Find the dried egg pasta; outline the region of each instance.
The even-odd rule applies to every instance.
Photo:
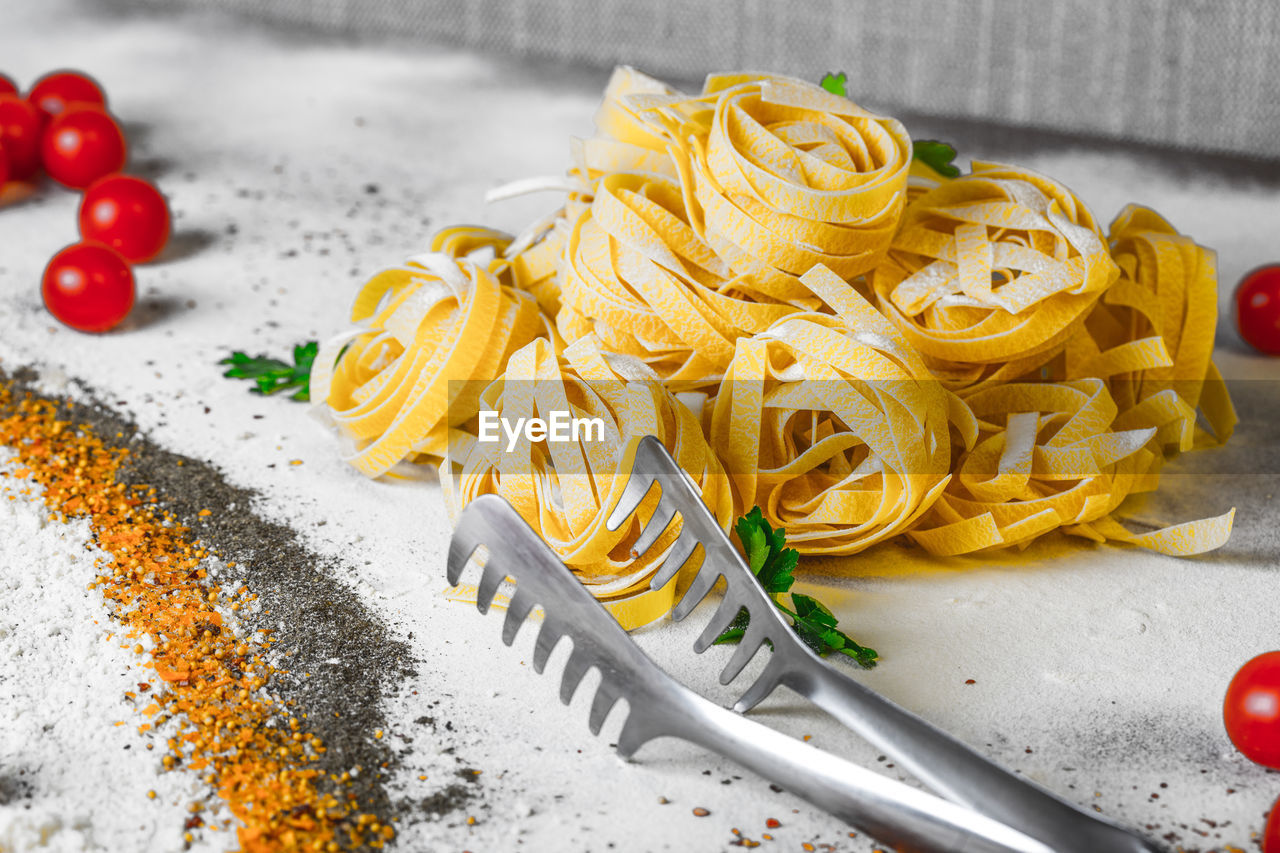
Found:
[[[627,482],[635,447],[642,436],[656,435],[694,482],[721,526],[727,529],[735,512],[734,497],[720,462],[707,444],[696,416],[673,397],[651,372],[627,357],[606,354],[589,335],[568,346],[558,358],[548,340],[537,339],[510,356],[505,373],[482,391],[479,406],[510,422],[562,412],[603,421],[604,435],[598,439],[561,442],[519,440],[512,449],[501,442],[479,442],[476,431],[450,444],[448,466],[454,475],[442,478],[447,505],[454,514],[480,494],[495,493],[505,498],[627,627],[636,627],[664,615],[672,606],[678,579],[651,593],[647,585],[681,529],[676,520],[646,553],[633,560],[630,549],[656,505],[657,493],[648,496],[630,523],[612,532],[604,524]]]
[[[1120,273],[1091,214],[1066,187],[1031,171],[975,162],[972,174],[941,183],[909,204],[888,256],[871,277],[881,310],[896,324],[925,359],[932,372],[958,391],[1021,378],[1058,355],[1103,292]]]
[[[558,329],[567,341],[592,331],[612,350],[641,358],[669,382],[694,385],[718,381],[732,357],[736,339],[762,331],[785,313],[823,308],[797,278],[818,262],[849,278],[868,272],[886,251],[905,197],[911,140],[897,121],[875,116],[817,86],[781,77],[746,75],[709,77],[703,96],[687,97],[630,72],[617,72],[597,120],[600,135],[582,144],[578,173],[591,181],[594,202],[576,223],[565,255]]]
[[[715,449],[732,475],[744,506],[759,505],[770,524],[786,528],[788,544],[803,553],[850,554],[909,528],[936,500],[949,480],[950,446],[949,423],[956,416],[960,433],[972,436],[976,427],[963,404],[934,379],[900,333],[837,274],[818,265],[800,280],[836,309],[835,316],[808,312],[785,318],[761,334],[739,340],[733,363],[716,398],[711,428]]]
[[[376,275],[358,292],[350,318],[362,327],[326,342],[317,355],[311,381],[311,399],[324,402],[331,422],[351,446],[345,459],[368,476],[383,475],[410,457],[440,458],[446,450],[448,425],[465,421],[474,410],[479,380],[496,378],[512,352],[532,339],[549,333],[535,300],[527,293],[502,285],[488,269],[443,253],[430,253]]]
[[[1105,236],[1089,209],[1062,184],[1029,170],[975,161],[971,174],[950,178],[915,160],[904,127],[812,84],[768,74],[712,75],[699,95],[685,94],[629,68],[618,68],[608,84],[592,138],[573,141],[567,176],[521,181],[492,195],[550,189],[566,193],[562,205],[515,236],[476,226],[449,227],[435,236],[431,252],[374,278],[358,294],[352,317],[360,327],[329,342],[317,358],[311,388],[351,447],[350,462],[370,476],[396,471],[403,461],[446,461],[443,483],[451,512],[483,493],[503,494],[628,628],[651,621],[669,610],[676,582],[654,593],[646,588],[678,525],[636,563],[629,552],[639,526],[608,532],[602,523],[624,485],[638,436],[657,434],[696,483],[722,526],[754,504],[804,553],[848,554],[901,535],[937,556],[1025,545],[1052,529],[1100,541],[1122,541],[1170,554],[1198,554],[1226,541],[1234,513],[1138,534],[1116,520],[1126,497],[1155,489],[1166,455],[1230,436],[1236,416],[1211,356],[1216,313],[1215,256],[1145,207],[1126,207]],[[508,418],[531,417],[557,407],[608,425],[602,441],[491,443],[478,440],[481,407]],[[686,406],[692,388],[707,405]]]
[[[932,554],[953,555],[1023,544],[1059,526],[1066,532],[1100,541],[1111,539],[1125,541],[1170,554],[1190,555],[1221,546],[1229,533],[1233,513],[1138,536],[1128,532],[1111,516],[1128,495],[1154,489],[1162,454],[1154,443],[1156,428],[1117,429],[1117,407],[1103,379],[1093,378],[1062,382],[1020,382],[991,385],[964,398],[980,425],[977,444],[958,459],[953,480],[910,537]]]
[[[1198,408],[1218,442],[1229,439],[1237,419],[1219,372],[1211,360],[1217,317],[1217,278],[1215,253],[1181,234],[1154,210],[1130,204],[1117,217],[1110,229],[1111,252],[1121,271],[1119,280],[1106,291],[1086,322],[1088,334],[1074,336],[1065,348],[1067,377],[1095,376],[1105,378],[1128,426],[1154,426],[1160,430],[1160,445],[1191,450]]]

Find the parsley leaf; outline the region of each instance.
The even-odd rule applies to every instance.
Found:
[[[822,657],[834,653],[846,655],[865,668],[875,667],[878,656],[875,650],[860,645],[838,628],[838,620],[829,608],[810,596],[797,593],[790,594],[790,609],[783,603],[782,596],[789,591],[794,582],[793,573],[798,563],[799,552],[785,546],[785,534],[781,528],[774,530],[763,517],[761,509],[757,506],[736,522],[734,529],[743,545],[748,564],[776,606],[791,619],[793,628],[802,641]],[[749,626],[749,613],[745,608],[740,610],[731,624],[716,640],[716,645],[739,642]]]
[[[960,176],[961,170],[952,162],[956,156],[956,149],[948,143],[932,140],[915,140],[913,144],[913,159],[919,160],[936,172],[946,177],[953,178]]]
[[[843,72],[827,73],[820,82],[821,87],[829,92],[842,97],[847,97],[846,85],[847,75]]]
[[[797,593],[792,595],[792,601],[795,611],[790,613],[793,618],[793,625],[801,639],[820,655],[836,652],[850,657],[866,669],[875,666],[878,655],[875,650],[860,645],[837,628],[838,620],[827,607],[811,597]]]
[[[764,519],[760,507],[755,507],[746,515],[738,519],[734,529],[743,544],[751,570],[760,580],[766,592],[772,596],[788,592],[794,581],[793,572],[798,562],[798,552],[785,547],[785,535],[783,529],[773,530]]]
[[[229,365],[229,369],[223,373],[224,377],[254,380],[255,385],[250,392],[268,395],[294,388],[291,399],[304,402],[309,401],[309,382],[312,366],[318,351],[318,343],[313,341],[293,348],[293,364],[265,356],[251,357],[240,351],[233,352],[231,356],[217,362],[221,365]]]

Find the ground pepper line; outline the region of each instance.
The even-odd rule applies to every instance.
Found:
[[[328,774],[314,766],[327,749],[321,738],[308,730],[306,710],[271,696],[272,679],[281,674],[265,659],[273,641],[263,631],[243,638],[224,628],[220,606],[234,613],[257,598],[245,584],[226,596],[201,565],[211,555],[174,516],[158,506],[155,488],[127,485],[117,477],[130,451],[107,444],[90,429],[59,418],[57,404],[29,395],[15,401],[10,388],[0,383],[0,442],[17,452],[12,475],[42,486],[44,502],[56,519],[87,518],[96,545],[111,557],[98,562],[96,586],[140,656],[150,644],[151,663],[162,686],[142,711],[141,733],[172,721],[176,730],[161,761],[166,770],[182,768],[198,773],[241,823],[237,837],[242,851],[330,851],[359,847],[379,849],[396,834],[391,826],[360,810],[348,775]],[[192,803],[186,841],[204,824],[202,803]],[[140,682],[138,691],[149,694],[151,686]]]

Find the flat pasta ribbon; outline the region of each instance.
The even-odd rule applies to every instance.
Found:
[[[881,310],[895,323],[938,377],[959,392],[1023,377],[1055,358],[1105,290],[1120,273],[1090,212],[1069,190],[1051,179],[1026,170],[975,161],[972,174],[943,182],[909,204],[887,259],[873,272],[872,283]]]
[[[886,253],[906,199],[906,186],[912,151],[910,137],[898,121],[868,112],[847,99],[806,82],[777,75],[725,74],[708,77],[701,97],[690,100],[648,98],[655,121],[666,127],[694,228],[737,274],[748,277],[760,298],[816,309],[798,278],[818,263],[849,280],[871,271]]]
[[[731,360],[736,338],[766,329],[775,319],[797,310],[790,305],[752,300],[723,260],[696,234],[687,219],[680,188],[675,181],[661,176],[626,172],[608,175],[597,182],[591,207],[574,225],[565,253],[557,328],[568,342],[594,332],[609,350],[638,358],[670,383],[693,385],[716,383]]]
[[[482,253],[491,252],[485,268],[503,284],[533,296],[546,316],[552,319],[559,309],[559,258],[563,251],[565,231],[564,215],[575,202],[569,202],[561,211],[518,236],[484,226],[466,225],[448,226],[432,237],[431,250],[458,259],[477,260]],[[552,334],[553,343],[560,347],[561,340]]]
[[[770,524],[785,527],[789,546],[809,554],[851,554],[908,529],[937,500],[950,478],[950,425],[955,420],[958,432],[971,440],[977,428],[964,405],[935,380],[903,337],[877,310],[831,270],[818,266],[800,280],[836,308],[835,316],[808,312],[783,319],[764,333],[739,340],[732,365],[716,398],[711,425],[712,443],[735,483],[744,506],[759,505]]]
[[[627,525],[610,532],[604,522],[628,482],[635,448],[643,435],[657,435],[691,479],[721,526],[727,529],[737,509],[727,476],[705,440],[697,418],[636,360],[606,354],[589,335],[566,347],[559,358],[547,340],[536,339],[512,355],[503,375],[483,389],[479,407],[514,426],[529,418],[549,419],[556,412],[568,418],[599,419],[604,433],[598,436],[586,429],[564,441],[531,440],[524,433],[512,448],[505,433],[499,441],[481,441],[479,423],[455,434],[442,482],[447,506],[454,515],[478,495],[496,493],[508,500],[588,587],[630,629],[664,615],[673,604],[677,580],[652,593],[647,585],[682,528],[677,520],[645,554],[633,559],[631,548],[642,526],[653,514],[658,495],[650,494]]]
[[[628,66],[619,66],[613,71],[595,116],[596,134],[586,139],[574,139],[570,145],[575,169],[570,173],[592,186],[602,177],[619,172],[636,172],[677,178],[676,168],[667,151],[668,140],[662,131],[654,127],[650,119],[645,116],[643,106],[647,96],[682,99],[684,95],[668,85]]]
[[[595,197],[590,212],[576,223],[565,257],[562,305],[556,324],[567,341],[592,330],[613,350],[641,358],[669,382],[695,384],[717,381],[731,360],[736,338],[761,331],[786,313],[823,308],[797,278],[818,262],[850,279],[870,270],[886,250],[904,201],[911,140],[898,122],[873,115],[817,86],[782,77],[742,75],[709,77],[702,96],[690,98],[629,70],[615,72],[596,122],[601,131],[589,144],[592,157],[579,156],[578,173],[590,179]],[[657,154],[664,138],[670,156]],[[603,171],[608,164],[622,168],[611,175]]]
[[[1110,229],[1111,252],[1121,270],[1119,280],[1103,294],[1086,321],[1087,334],[1072,336],[1065,350],[1065,370],[1068,378],[1094,376],[1106,379],[1127,428],[1156,427],[1158,446],[1189,451],[1194,444],[1197,409],[1203,415],[1217,442],[1229,439],[1237,418],[1221,376],[1211,359],[1217,320],[1217,281],[1215,253],[1179,232],[1154,210],[1130,204],[1117,216]]]
[[[1130,534],[1112,515],[1129,495],[1154,490],[1163,457],[1154,445],[1155,427],[1121,429],[1117,420],[1118,408],[1102,378],[1057,382],[1006,383],[983,388],[965,397],[980,427],[976,446],[959,456],[952,482],[909,537],[932,554],[950,556],[1025,544],[1054,529],[1099,541],[1121,540],[1172,555],[1188,556],[1221,546],[1229,534],[1234,512],[1142,535]]]
[[[387,473],[403,460],[437,460],[444,455],[449,426],[472,418],[482,385],[498,375],[512,352],[537,337],[551,334],[545,319],[531,295],[500,284],[494,274],[473,262],[431,252],[374,276],[358,293],[350,317],[360,328],[327,341],[316,356],[310,386],[312,399],[325,406],[330,421],[351,447],[345,459],[371,478]]]
[[[572,166],[567,181],[553,178],[518,181],[490,199],[546,189],[558,189],[566,191],[565,203],[553,213],[533,223],[500,250],[510,269],[512,284],[533,294],[546,313],[555,318],[561,309],[561,265],[570,233],[591,205],[598,181],[607,176],[621,172],[634,172],[676,179],[676,169],[667,152],[665,139],[636,114],[630,103],[634,95],[678,96],[678,91],[627,66],[618,66],[612,74],[595,117],[596,133],[587,139],[571,139]]]

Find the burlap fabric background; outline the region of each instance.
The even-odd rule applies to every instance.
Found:
[[[264,20],[366,37],[388,35],[459,44],[505,54],[543,57],[604,67],[623,61],[659,76],[693,81],[714,70],[761,69],[812,79],[829,70],[846,70],[853,99],[873,107],[1256,157],[1280,158],[1280,0],[872,0],[685,0],[676,3],[657,0],[116,0],[129,5],[219,7]]]

